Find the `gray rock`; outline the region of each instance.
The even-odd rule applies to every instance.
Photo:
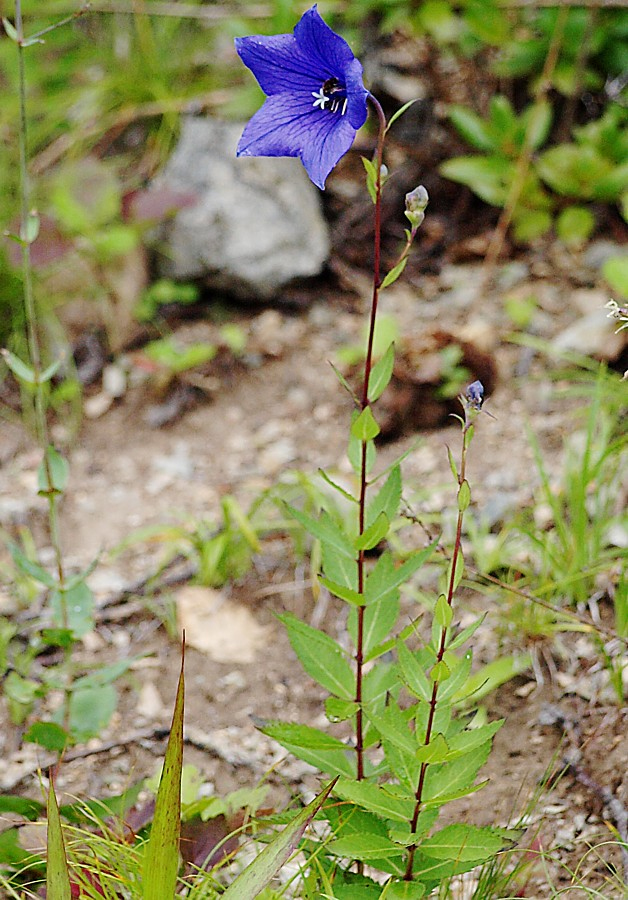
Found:
[[[329,237],[327,225],[322,215],[318,191],[309,180],[300,162],[296,159],[236,158],[235,151],[243,126],[205,118],[183,118],[180,141],[163,171],[154,182],[153,189],[196,194],[198,202],[179,211],[160,231],[161,244],[160,275],[176,279],[202,279],[210,285],[247,298],[271,298],[286,284],[296,279],[314,276],[321,271],[329,253]]]

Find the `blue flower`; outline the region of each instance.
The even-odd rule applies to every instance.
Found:
[[[237,148],[237,156],[291,156],[300,158],[312,182],[322,189],[331,170],[352,145],[357,131],[366,121],[368,92],[362,82],[362,67],[345,40],[333,31],[323,20],[315,5],[302,16],[295,27],[293,35],[253,36],[236,39],[236,49],[241,59],[252,71],[267,97],[262,107],[247,124]]]

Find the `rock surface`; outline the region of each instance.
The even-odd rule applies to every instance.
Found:
[[[199,202],[180,211],[160,232],[160,275],[177,279],[203,279],[208,284],[247,299],[269,299],[292,280],[318,275],[329,253],[328,229],[322,214],[317,190],[310,182],[299,161],[294,159],[236,158],[235,151],[243,126],[205,118],[184,118],[179,143],[161,175],[155,180],[152,190],[164,189],[195,194]]]

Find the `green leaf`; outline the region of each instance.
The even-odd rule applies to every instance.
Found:
[[[485,696],[506,682],[529,669],[531,664],[531,658],[529,654],[520,654],[501,657],[483,667],[472,675],[454,698],[457,705],[464,705],[476,703]]]
[[[366,529],[362,534],[357,536],[355,542],[355,546],[358,551],[371,549],[377,546],[387,535],[389,531],[390,525],[388,517],[384,511],[381,511],[377,517]]]
[[[225,900],[253,900],[259,896],[263,890],[281,869],[296,850],[307,827],[323,804],[333,787],[332,782],[279,833],[232,883],[221,896]]]
[[[472,655],[469,650],[455,666],[448,661],[454,654],[445,654],[449,664],[450,675],[444,682],[440,684],[438,698],[441,703],[453,696],[465,685],[471,669],[472,659]]]
[[[329,590],[331,594],[355,606],[364,606],[364,595],[353,589],[337,583],[321,576],[319,579],[320,583]]]
[[[468,156],[449,159],[439,167],[440,173],[451,180],[467,185],[474,193],[486,202],[495,206],[501,207],[505,204],[514,175],[514,163],[500,156]]]
[[[73,740],[77,742],[83,742],[98,735],[108,725],[117,704],[117,696],[115,688],[111,685],[81,690],[74,690],[71,695],[69,704],[70,714],[69,727]]]
[[[459,488],[457,500],[458,504],[458,510],[463,513],[469,507],[471,500],[471,493],[470,486],[467,480],[465,478]]]
[[[450,562],[448,566],[447,577],[447,584],[452,586],[454,591],[457,589],[462,579],[464,572],[464,560],[461,548],[458,548],[455,557]]]
[[[503,849],[505,842],[503,837],[489,828],[483,828],[476,826],[457,823],[445,827],[420,843],[420,852],[429,856],[441,859],[464,861],[470,860],[479,861],[487,860]]]
[[[457,466],[452,453],[449,447],[447,447],[447,450],[449,465],[455,480],[457,483],[459,478]]]
[[[441,594],[438,598],[434,610],[434,616],[436,621],[441,628],[447,628],[450,626],[453,616],[453,611],[451,607],[448,603],[445,595]]]
[[[366,172],[366,179],[367,189],[373,203],[376,204],[377,192],[376,188],[377,176],[377,168],[374,162],[362,156],[362,162]]]
[[[336,795],[384,818],[407,823],[412,819],[416,800],[399,786],[389,785],[381,786],[364,782],[349,781],[345,779],[339,779],[334,789]]]
[[[27,244],[32,244],[36,239],[39,233],[40,221],[39,217],[36,211],[31,211],[27,216],[26,221],[22,226],[20,230],[20,238]]]
[[[327,717],[331,723],[335,723],[346,720],[355,715],[358,709],[358,705],[353,701],[341,700],[335,697],[328,697],[325,701],[325,709]]]
[[[475,791],[479,787],[472,785],[479,770],[486,762],[490,753],[490,743],[486,742],[471,752],[451,761],[440,767],[429,767],[425,778],[423,800],[426,806],[442,805],[453,797],[459,797]]]
[[[324,510],[318,519],[313,519],[294,507],[287,504],[287,508],[291,516],[295,519],[315,538],[330,545],[336,551],[354,561],[356,557],[355,551],[350,541],[339,528],[328,513]]]
[[[41,495],[46,495],[50,493],[63,493],[67,484],[69,473],[69,464],[65,458],[50,444],[46,449],[44,459],[38,469],[38,493]]]
[[[352,468],[356,475],[361,476],[363,442],[351,433],[350,436],[347,451],[347,455]],[[367,474],[372,470],[376,460],[376,450],[373,442],[369,440],[366,444],[366,472]],[[357,419],[358,414],[355,410],[353,422]]]
[[[355,765],[351,757],[356,755],[353,750],[334,737],[309,726],[275,721],[261,723],[258,727],[263,733],[275,740],[291,753],[322,771],[335,776],[341,775],[350,778],[355,777]]]
[[[487,742],[491,742],[494,735],[504,724],[504,720],[502,719],[481,726],[469,728],[451,737],[449,741],[449,745],[452,756],[454,758],[473,751]]]
[[[371,403],[375,402],[381,395],[388,385],[393,374],[395,355],[395,347],[393,342],[389,346],[385,353],[375,364],[370,372],[368,395]]]
[[[183,655],[175,702],[173,717],[160,780],[150,834],[144,857],[142,888],[142,900],[166,900],[175,896],[180,859],[179,849],[181,829],[181,781],[183,756],[184,695],[185,689],[183,663]]]
[[[403,104],[390,118],[386,127],[386,133],[396,121],[416,102],[418,101],[418,97]]]
[[[517,206],[513,214],[513,232],[516,241],[520,243],[528,243],[538,239],[548,232],[552,225],[552,216],[547,210],[543,209],[528,208],[521,205]]]
[[[10,370],[11,370],[18,380],[28,384],[34,385],[37,379],[34,370],[8,349],[5,348],[1,350],[2,356]]]
[[[93,595],[88,585],[83,581],[73,587],[63,592],[55,589],[51,594],[50,601],[54,624],[60,628],[67,627],[73,634],[75,638],[81,638],[93,630],[95,625],[94,614],[95,604]],[[65,617],[63,612],[65,607]]]
[[[72,894],[70,878],[59,810],[55,793],[53,780],[51,778],[47,801],[47,852],[46,895],[49,900],[71,900]]]
[[[401,500],[402,492],[402,485],[401,470],[399,465],[395,465],[391,470],[386,480],[374,498],[369,502],[367,510],[367,524],[370,525],[383,511],[391,523],[397,514]]]
[[[463,629],[457,634],[454,635],[451,640],[448,641],[447,648],[451,650],[455,650],[469,640],[485,620],[486,614],[484,614],[470,625]]]
[[[548,137],[552,123],[553,113],[551,104],[547,101],[540,101],[531,105],[522,113],[521,118],[527,141],[533,150],[537,150],[544,144]]]
[[[430,558],[438,545],[438,540],[427,547],[414,553],[401,565],[395,568],[391,555],[386,551],[380,558],[366,580],[365,593],[367,604],[391,595],[403,584],[407,582]]]
[[[351,428],[351,435],[359,441],[364,442],[372,441],[379,434],[380,429],[374,417],[370,406],[366,406],[358,416],[352,423]]]
[[[386,836],[366,833],[349,835],[340,838],[327,844],[327,850],[333,854],[355,860],[365,861],[383,859],[401,856],[403,852],[402,848],[392,842]]]
[[[339,645],[328,635],[308,625],[289,613],[278,616],[287,630],[290,642],[305,671],[316,681],[333,694],[345,700],[354,700],[355,686],[355,677]]]
[[[28,575],[46,587],[53,589],[57,586],[55,579],[42,567],[37,563],[33,562],[27,558],[20,548],[16,544],[10,543],[9,548],[13,561],[18,568],[24,573]]]
[[[417,761],[421,763],[434,764],[444,763],[449,758],[449,747],[445,738],[440,732],[432,738],[428,744],[418,748],[415,754]]]
[[[591,211],[585,207],[579,206],[570,206],[561,211],[556,221],[556,230],[559,238],[566,246],[576,248],[585,244],[592,234],[595,227],[595,218]]]
[[[417,882],[397,881],[390,881],[387,885],[381,895],[381,900],[421,900],[425,895],[426,889],[424,885]]]
[[[9,19],[5,17],[2,17],[2,23],[5,31],[7,35],[10,39],[16,43],[20,42],[19,41],[19,37],[16,29]]]
[[[39,721],[32,724],[23,737],[24,742],[31,742],[39,745],[52,752],[62,753],[68,744],[69,739],[69,735],[62,727],[55,723],[51,722],[43,722]]]
[[[610,258],[605,261],[602,267],[602,274],[612,289],[622,297],[628,299],[628,255],[624,256],[615,256]]]
[[[394,283],[402,274],[408,262],[408,257],[406,256],[386,274],[380,285],[380,290],[383,290]]]
[[[393,595],[367,605],[364,610],[363,635],[363,650],[365,661],[370,661],[370,654],[391,632],[396,623],[399,611],[399,599]],[[357,642],[357,610],[354,609],[350,611],[348,622],[348,629],[355,646]]]
[[[358,499],[355,497],[344,488],[333,480],[331,478],[322,468],[318,468],[318,473],[323,480],[347,500],[354,504],[358,504]]]
[[[31,821],[35,821],[44,813],[44,807],[41,802],[25,797],[10,795],[0,795],[0,814],[13,813]],[[0,864],[7,862],[0,852]]]
[[[492,152],[498,149],[488,124],[469,108],[457,105],[451,105],[448,110],[448,117],[458,132],[474,149]]]
[[[417,697],[426,702],[430,702],[432,694],[432,687],[420,664],[415,657],[403,642],[399,642],[397,649],[400,671],[404,682],[410,691]]]

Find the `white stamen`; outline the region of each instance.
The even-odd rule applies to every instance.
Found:
[[[323,91],[322,87],[315,92],[312,92],[312,95],[315,99],[313,104],[314,108],[320,107],[320,109],[325,109],[326,104],[328,103],[330,99]]]

